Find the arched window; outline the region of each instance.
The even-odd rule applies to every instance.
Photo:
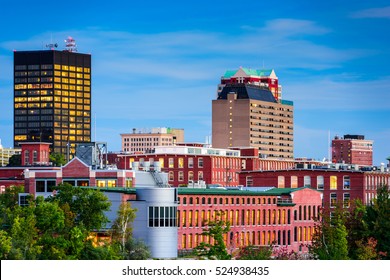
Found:
[[[31,163],[35,163],[38,162],[38,152],[35,150],[33,150],[33,162]]]
[[[30,154],[29,150],[25,150],[24,155],[24,159],[25,165],[29,165],[30,163]]]

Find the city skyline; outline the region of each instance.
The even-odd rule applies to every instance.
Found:
[[[384,1],[353,1],[314,3],[308,1],[280,2],[276,8],[264,3],[252,3],[248,6],[229,1],[198,2],[181,6],[174,2],[123,3],[111,0],[109,8],[100,1],[77,3],[77,8],[42,0],[39,5],[21,2],[8,2],[2,4],[3,15],[0,22],[4,28],[0,45],[0,94],[0,136],[3,147],[12,146],[13,116],[13,50],[45,50],[47,44],[58,43],[58,51],[64,48],[64,40],[69,36],[75,38],[80,53],[90,53],[92,57],[92,96],[93,140],[108,142],[109,151],[119,151],[121,146],[121,133],[130,133],[132,128],[171,127],[185,129],[185,141],[202,142],[211,135],[211,101],[216,98],[217,86],[226,70],[242,67],[274,69],[283,88],[283,98],[294,101],[294,157],[328,158],[330,140],[336,135],[359,134],[374,142],[374,164],[385,162],[390,153],[389,145],[390,129],[388,124],[390,75],[387,65],[389,58],[389,38],[383,34],[390,26],[390,6]]]

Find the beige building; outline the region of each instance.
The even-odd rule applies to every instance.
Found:
[[[234,83],[224,85],[223,89],[218,93],[217,99],[212,101],[212,147],[217,148],[254,147],[259,148],[260,158],[272,158],[293,159],[293,102],[281,99],[276,99],[268,87],[261,86],[248,83]]]
[[[150,130],[138,130],[134,128],[132,133],[121,134],[122,143],[121,150],[128,153],[146,153],[152,151],[155,147],[160,146],[172,146],[178,143],[184,142],[184,129],[168,128],[153,128]]]
[[[21,153],[21,149],[19,148],[4,148],[1,144],[1,138],[0,140],[0,166],[2,167],[7,166],[9,162],[9,158],[15,154],[19,154]]]

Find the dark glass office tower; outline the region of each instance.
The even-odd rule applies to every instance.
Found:
[[[51,151],[71,156],[75,154],[75,142],[91,142],[91,55],[67,51],[47,50],[39,51],[14,51],[14,146],[18,147],[20,142],[52,142]]]

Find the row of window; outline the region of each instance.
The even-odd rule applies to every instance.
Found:
[[[53,192],[53,188],[57,185],[56,180],[46,179],[37,179],[36,182],[36,192]],[[117,179],[96,179],[96,186],[99,187],[117,187]],[[89,186],[90,181],[88,180],[90,179],[63,179],[62,181],[63,183],[67,183],[73,186]],[[126,178],[126,180],[125,187],[129,188],[133,186],[133,183],[132,178]]]
[[[49,90],[16,90],[18,91],[14,91],[15,95],[15,100],[16,102],[21,101],[25,101],[22,99],[17,99],[17,97],[23,97],[27,96],[34,97],[41,96],[41,102],[42,101],[51,101],[47,99],[42,99],[45,96],[52,96],[53,94],[56,96],[62,96],[66,97],[68,96],[72,97],[85,98],[84,100],[89,100],[91,96],[91,93],[87,92],[77,92],[73,91]],[[27,99],[28,102],[31,99]],[[64,102],[67,100],[63,100]],[[55,100],[58,101],[60,100]]]
[[[43,65],[36,64],[32,64],[30,65],[15,65],[15,69],[16,71],[25,70],[53,70],[53,65],[51,64],[41,64]],[[75,72],[81,72],[90,73],[90,68],[88,67],[82,67],[72,66],[66,65],[54,64],[54,69],[57,70],[61,70]]]
[[[315,186],[318,190],[323,190],[324,188],[324,176],[320,175],[316,177],[316,184],[314,185],[312,183],[312,177],[310,176],[304,176],[303,179],[303,185],[306,187],[313,187]],[[329,186],[330,190],[337,190],[338,188],[338,177],[336,176],[329,176],[329,181],[330,179]],[[351,186],[350,185],[351,179],[350,181],[350,176],[343,176],[343,183],[342,188],[345,190],[349,190]],[[290,176],[290,188],[298,188],[298,176]],[[286,187],[285,182],[285,176],[278,176],[278,188],[284,188]]]
[[[32,89],[53,89],[51,88],[58,89],[68,90],[81,91],[90,92],[90,86],[78,86],[65,84],[61,84],[55,83],[54,85],[51,83],[47,84],[41,83],[43,84],[15,84],[14,88],[15,90]]]
[[[177,225],[177,207],[173,206],[149,206],[148,209],[148,226],[151,227],[176,227]]]
[[[259,204],[266,205],[274,205],[277,203],[277,199],[268,197],[268,198],[262,197],[264,198],[253,198],[255,197],[249,198],[250,197],[244,198],[245,197],[240,198],[236,197],[237,198],[229,197],[231,198],[224,197],[226,198],[218,197],[220,198],[214,197],[215,198],[207,197],[189,197],[183,196],[182,201],[181,201],[179,197],[179,203],[183,204],[184,205],[212,205],[210,204],[217,205],[261,205]]]
[[[350,206],[350,194],[348,193],[343,193],[342,204],[344,208],[349,208]],[[338,200],[337,193],[330,193],[330,207],[332,207],[332,208],[337,206]]]
[[[239,210],[232,210],[186,210],[178,211],[178,218],[180,223],[178,226],[183,228],[190,227],[204,227],[207,221],[214,220],[218,215],[224,222],[229,222],[232,227],[239,226],[247,226],[270,225],[285,225],[291,223],[291,216],[290,209],[286,210],[287,209],[269,209],[245,210],[243,209]]]
[[[33,150],[32,153],[29,150],[25,150],[24,153],[24,160],[25,164],[32,164],[38,162],[38,152],[37,150]],[[40,161],[43,162],[48,162],[48,152],[44,150],[39,153],[41,153],[40,157]],[[32,162],[30,162],[30,158],[31,154],[32,154]]]
[[[264,246],[272,244],[279,245],[291,245],[291,239],[294,242],[310,242],[314,233],[315,228],[311,226],[305,227],[294,227],[293,233],[291,230],[246,231],[225,233],[223,236],[224,242],[228,248],[233,247],[241,247],[251,245],[259,246],[263,245]],[[191,249],[197,246],[202,242],[214,244],[214,240],[208,236],[201,233],[181,234],[181,249]]]

